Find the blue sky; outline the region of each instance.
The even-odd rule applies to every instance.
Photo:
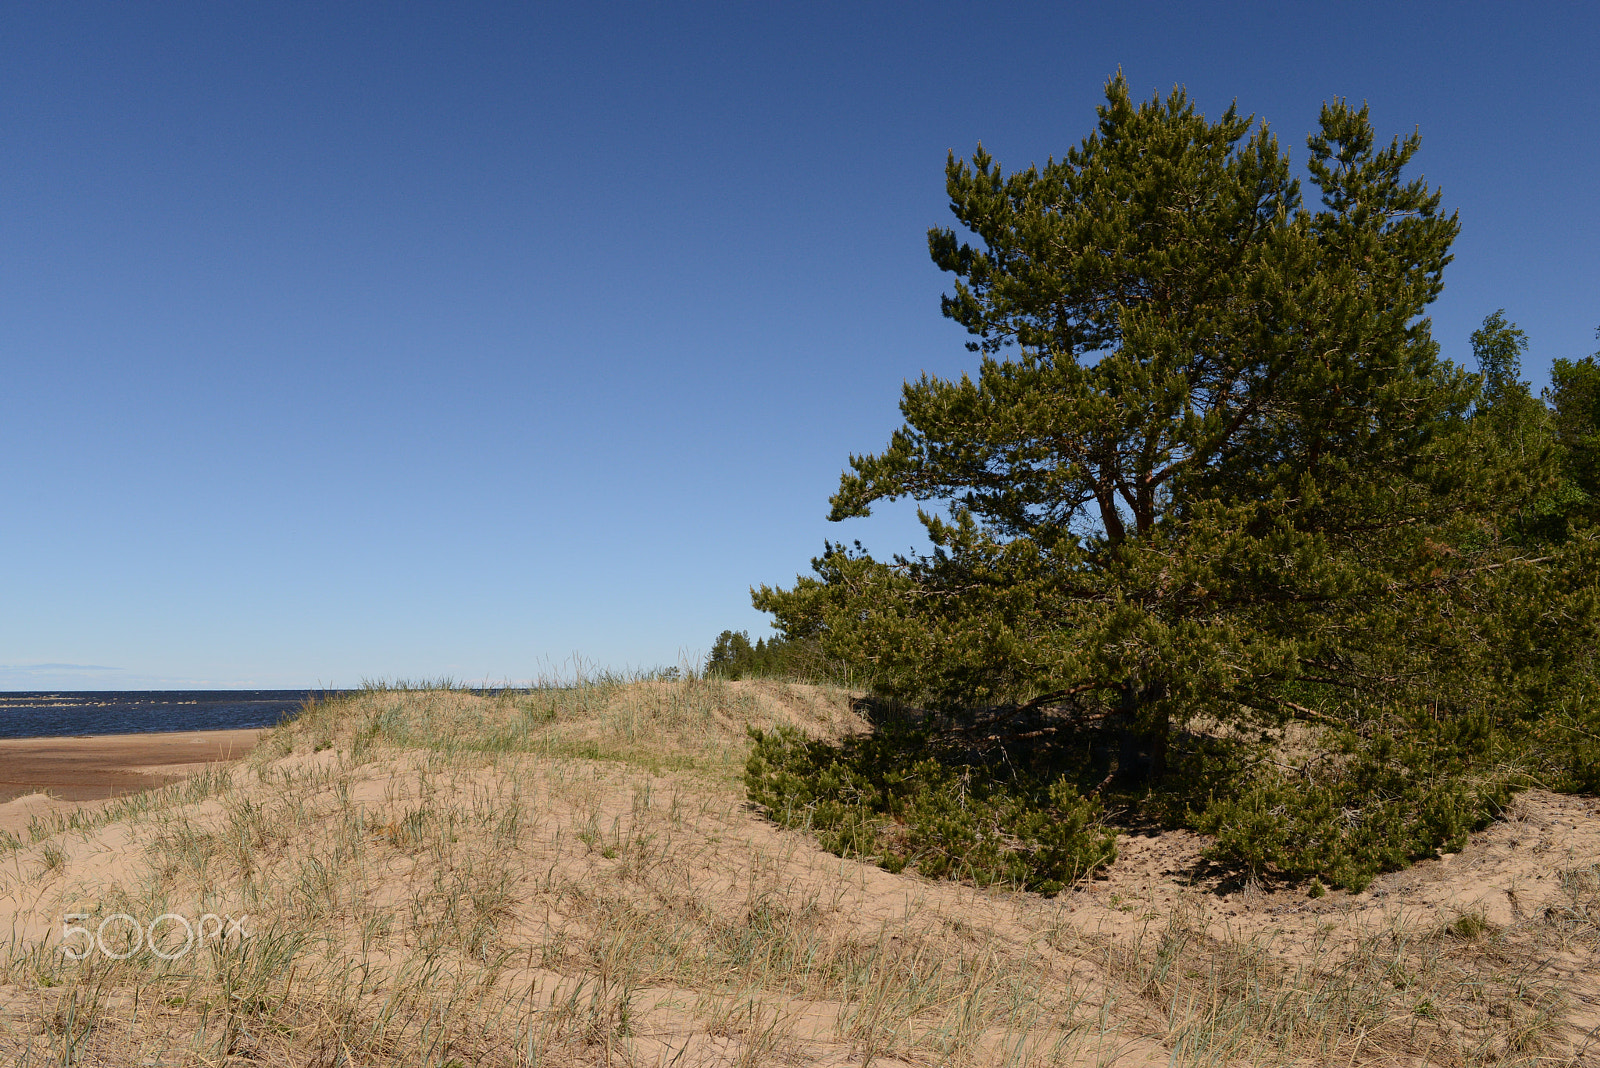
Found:
[[[748,586],[790,581],[828,537],[891,553],[918,540],[909,509],[830,526],[825,504],[849,453],[880,449],[895,425],[901,381],[973,367],[961,330],[938,315],[945,278],[927,261],[925,230],[948,221],[942,164],[981,141],[1009,169],[1062,152],[1090,130],[1105,79],[1120,66],[1141,95],[1184,84],[1207,114],[1237,103],[1270,122],[1298,159],[1323,99],[1366,99],[1384,135],[1422,130],[1418,167],[1461,215],[1463,229],[1433,321],[1447,355],[1466,361],[1468,332],[1501,306],[1531,337],[1527,374],[1541,385],[1551,358],[1592,353],[1600,317],[1600,9],[1591,4],[588,4],[6,4],[0,29],[0,688],[352,685],[367,677],[526,680],[578,656],[609,667],[667,665],[702,653],[725,626],[766,633]]]

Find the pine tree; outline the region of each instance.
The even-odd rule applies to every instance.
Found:
[[[929,233],[932,259],[957,279],[942,311],[969,331],[982,358],[977,377],[908,381],[900,403],[905,422],[882,453],[851,458],[830,513],[838,521],[900,497],[947,504],[948,514],[920,511],[933,551],[885,561],[831,544],[791,589],[759,588],[753,598],[789,637],[818,639],[830,655],[871,666],[882,692],[938,711],[1006,714],[1047,707],[1118,724],[1112,769],[1126,786],[1163,779],[1173,727],[1201,720],[1239,726],[1301,720],[1344,731],[1402,779],[1434,757],[1372,739],[1425,737],[1441,768],[1490,759],[1488,739],[1510,718],[1535,718],[1563,685],[1562,668],[1594,633],[1594,553],[1534,554],[1505,534],[1505,518],[1553,483],[1550,462],[1516,463],[1485,421],[1472,417],[1481,379],[1440,358],[1423,311],[1439,292],[1458,221],[1440,210],[1441,194],[1402,176],[1418,137],[1378,144],[1365,107],[1325,104],[1307,163],[1321,205],[1308,209],[1272,132],[1231,108],[1211,122],[1179,91],[1136,104],[1120,75],[1110,81],[1096,130],[1063,158],[1007,175],[983,149],[946,167],[952,213],[974,241],[942,228]],[[1489,802],[1416,802],[1399,855],[1449,839]]]
[[[1546,488],[1527,497],[1508,518],[1507,535],[1524,546],[1564,540],[1570,508],[1578,499],[1570,488],[1563,485],[1557,473],[1559,453],[1548,408],[1532,395],[1530,384],[1521,377],[1521,356],[1529,349],[1526,334],[1499,309],[1485,318],[1481,326],[1470,335],[1471,349],[1479,368],[1480,390],[1473,417],[1491,434],[1501,450],[1501,462],[1522,469],[1551,473]]]
[[[1600,352],[1579,360],[1556,359],[1552,367],[1552,385],[1546,396],[1553,409],[1552,423],[1562,454],[1563,470],[1572,503],[1571,514],[1593,523],[1600,522]],[[1600,339],[1600,327],[1595,334]]]

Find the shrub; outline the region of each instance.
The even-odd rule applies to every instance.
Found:
[[[1419,728],[1398,736],[1385,733],[1366,740],[1351,732],[1335,740],[1334,753],[1285,770],[1276,765],[1261,765],[1226,798],[1214,800],[1192,819],[1195,828],[1217,836],[1207,855],[1213,859],[1240,864],[1257,873],[1269,870],[1295,877],[1319,876],[1332,885],[1359,891],[1379,872],[1405,867],[1418,858],[1461,850],[1471,832],[1483,828],[1504,808],[1521,779],[1508,768],[1483,767],[1497,751],[1497,736],[1458,725],[1449,730]]]
[[[987,767],[959,763],[937,749],[927,732],[890,728],[836,745],[809,739],[790,727],[768,732],[751,729],[754,744],[744,776],[750,800],[780,824],[810,830],[825,849],[843,856],[873,857],[893,872],[910,866],[929,878],[960,878],[982,885],[1006,884],[1051,895],[1116,859],[1115,836],[1100,825],[1100,803],[1080,795],[1066,777],[997,779]]]

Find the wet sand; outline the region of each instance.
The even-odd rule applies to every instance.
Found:
[[[240,758],[248,753],[265,730],[259,729],[228,730],[0,740],[0,808],[14,799],[43,794],[59,801],[76,802],[98,801],[134,793],[172,782],[210,763]]]

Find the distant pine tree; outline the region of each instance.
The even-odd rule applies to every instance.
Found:
[[[793,641],[778,637],[757,640],[752,646],[747,631],[725,630],[718,636],[706,661],[705,670],[707,675],[732,681],[747,678],[782,678],[803,681],[816,681],[832,675],[816,641]]]

